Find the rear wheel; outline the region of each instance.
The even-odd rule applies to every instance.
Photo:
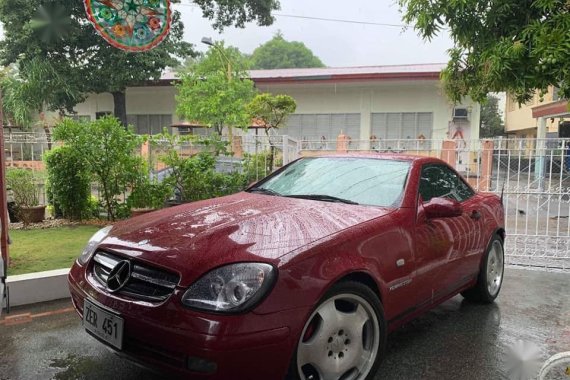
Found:
[[[483,265],[478,276],[478,281],[474,287],[461,293],[465,298],[471,301],[483,303],[491,303],[495,300],[499,293],[502,285],[504,273],[504,254],[503,243],[499,236],[494,236],[488,247],[484,260]]]
[[[292,360],[289,379],[314,380],[363,380],[373,378],[383,355],[386,337],[386,324],[382,307],[376,294],[365,285],[355,282],[342,282],[332,287],[307,320],[303,329]]]

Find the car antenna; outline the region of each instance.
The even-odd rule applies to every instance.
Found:
[[[504,193],[506,182],[504,182],[503,185],[501,193],[500,201],[501,199],[501,203],[504,207],[504,201],[503,203],[504,197]]]

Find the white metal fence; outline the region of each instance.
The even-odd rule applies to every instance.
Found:
[[[442,158],[453,166],[478,190],[504,194],[507,238],[506,247],[507,264],[556,271],[570,272],[570,140],[560,139],[495,139],[488,141],[398,140],[357,141],[351,140],[343,147],[350,151],[374,151],[421,155]],[[321,141],[304,141],[305,146],[317,150],[337,150],[337,144],[328,143],[323,145]]]
[[[507,264],[548,270],[570,272],[570,140],[558,139],[537,140],[533,139],[496,139],[487,141],[411,140],[347,140],[344,145],[335,141],[315,140],[297,140],[287,136],[248,135],[239,137],[232,145],[233,155],[218,157],[216,165],[218,171],[243,171],[248,158],[254,156],[260,163],[255,165],[258,180],[266,173],[305,155],[336,151],[368,151],[402,153],[437,157],[445,160],[457,169],[476,189],[500,194],[504,192],[507,237],[506,246]],[[31,158],[40,161],[43,153],[48,149],[49,143],[45,136],[18,136],[5,140],[9,165]],[[165,169],[165,165],[160,163],[161,147],[154,147],[149,150],[149,159],[155,172]],[[191,156],[203,148],[196,144],[189,143],[176,148],[184,155]],[[29,157],[22,153],[27,151],[31,153]]]

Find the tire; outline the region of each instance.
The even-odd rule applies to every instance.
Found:
[[[504,256],[503,241],[499,236],[495,235],[492,239],[487,248],[478,277],[477,282],[475,286],[461,293],[463,297],[470,301],[487,304],[494,302],[500,291],[504,276]]]
[[[337,380],[341,378],[353,380],[371,380],[375,375],[385,352],[387,327],[382,306],[376,294],[367,286],[359,282],[348,281],[335,284],[324,296],[306,321],[297,343],[295,347],[287,378],[289,380]]]

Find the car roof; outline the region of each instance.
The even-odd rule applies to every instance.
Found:
[[[436,158],[417,155],[404,154],[398,153],[354,152],[350,152],[348,153],[336,153],[324,154],[316,156],[308,156],[303,158],[317,158],[321,157],[336,158],[357,158],[380,159],[385,160],[404,161],[408,161],[416,164],[437,163],[447,165],[443,160]]]

